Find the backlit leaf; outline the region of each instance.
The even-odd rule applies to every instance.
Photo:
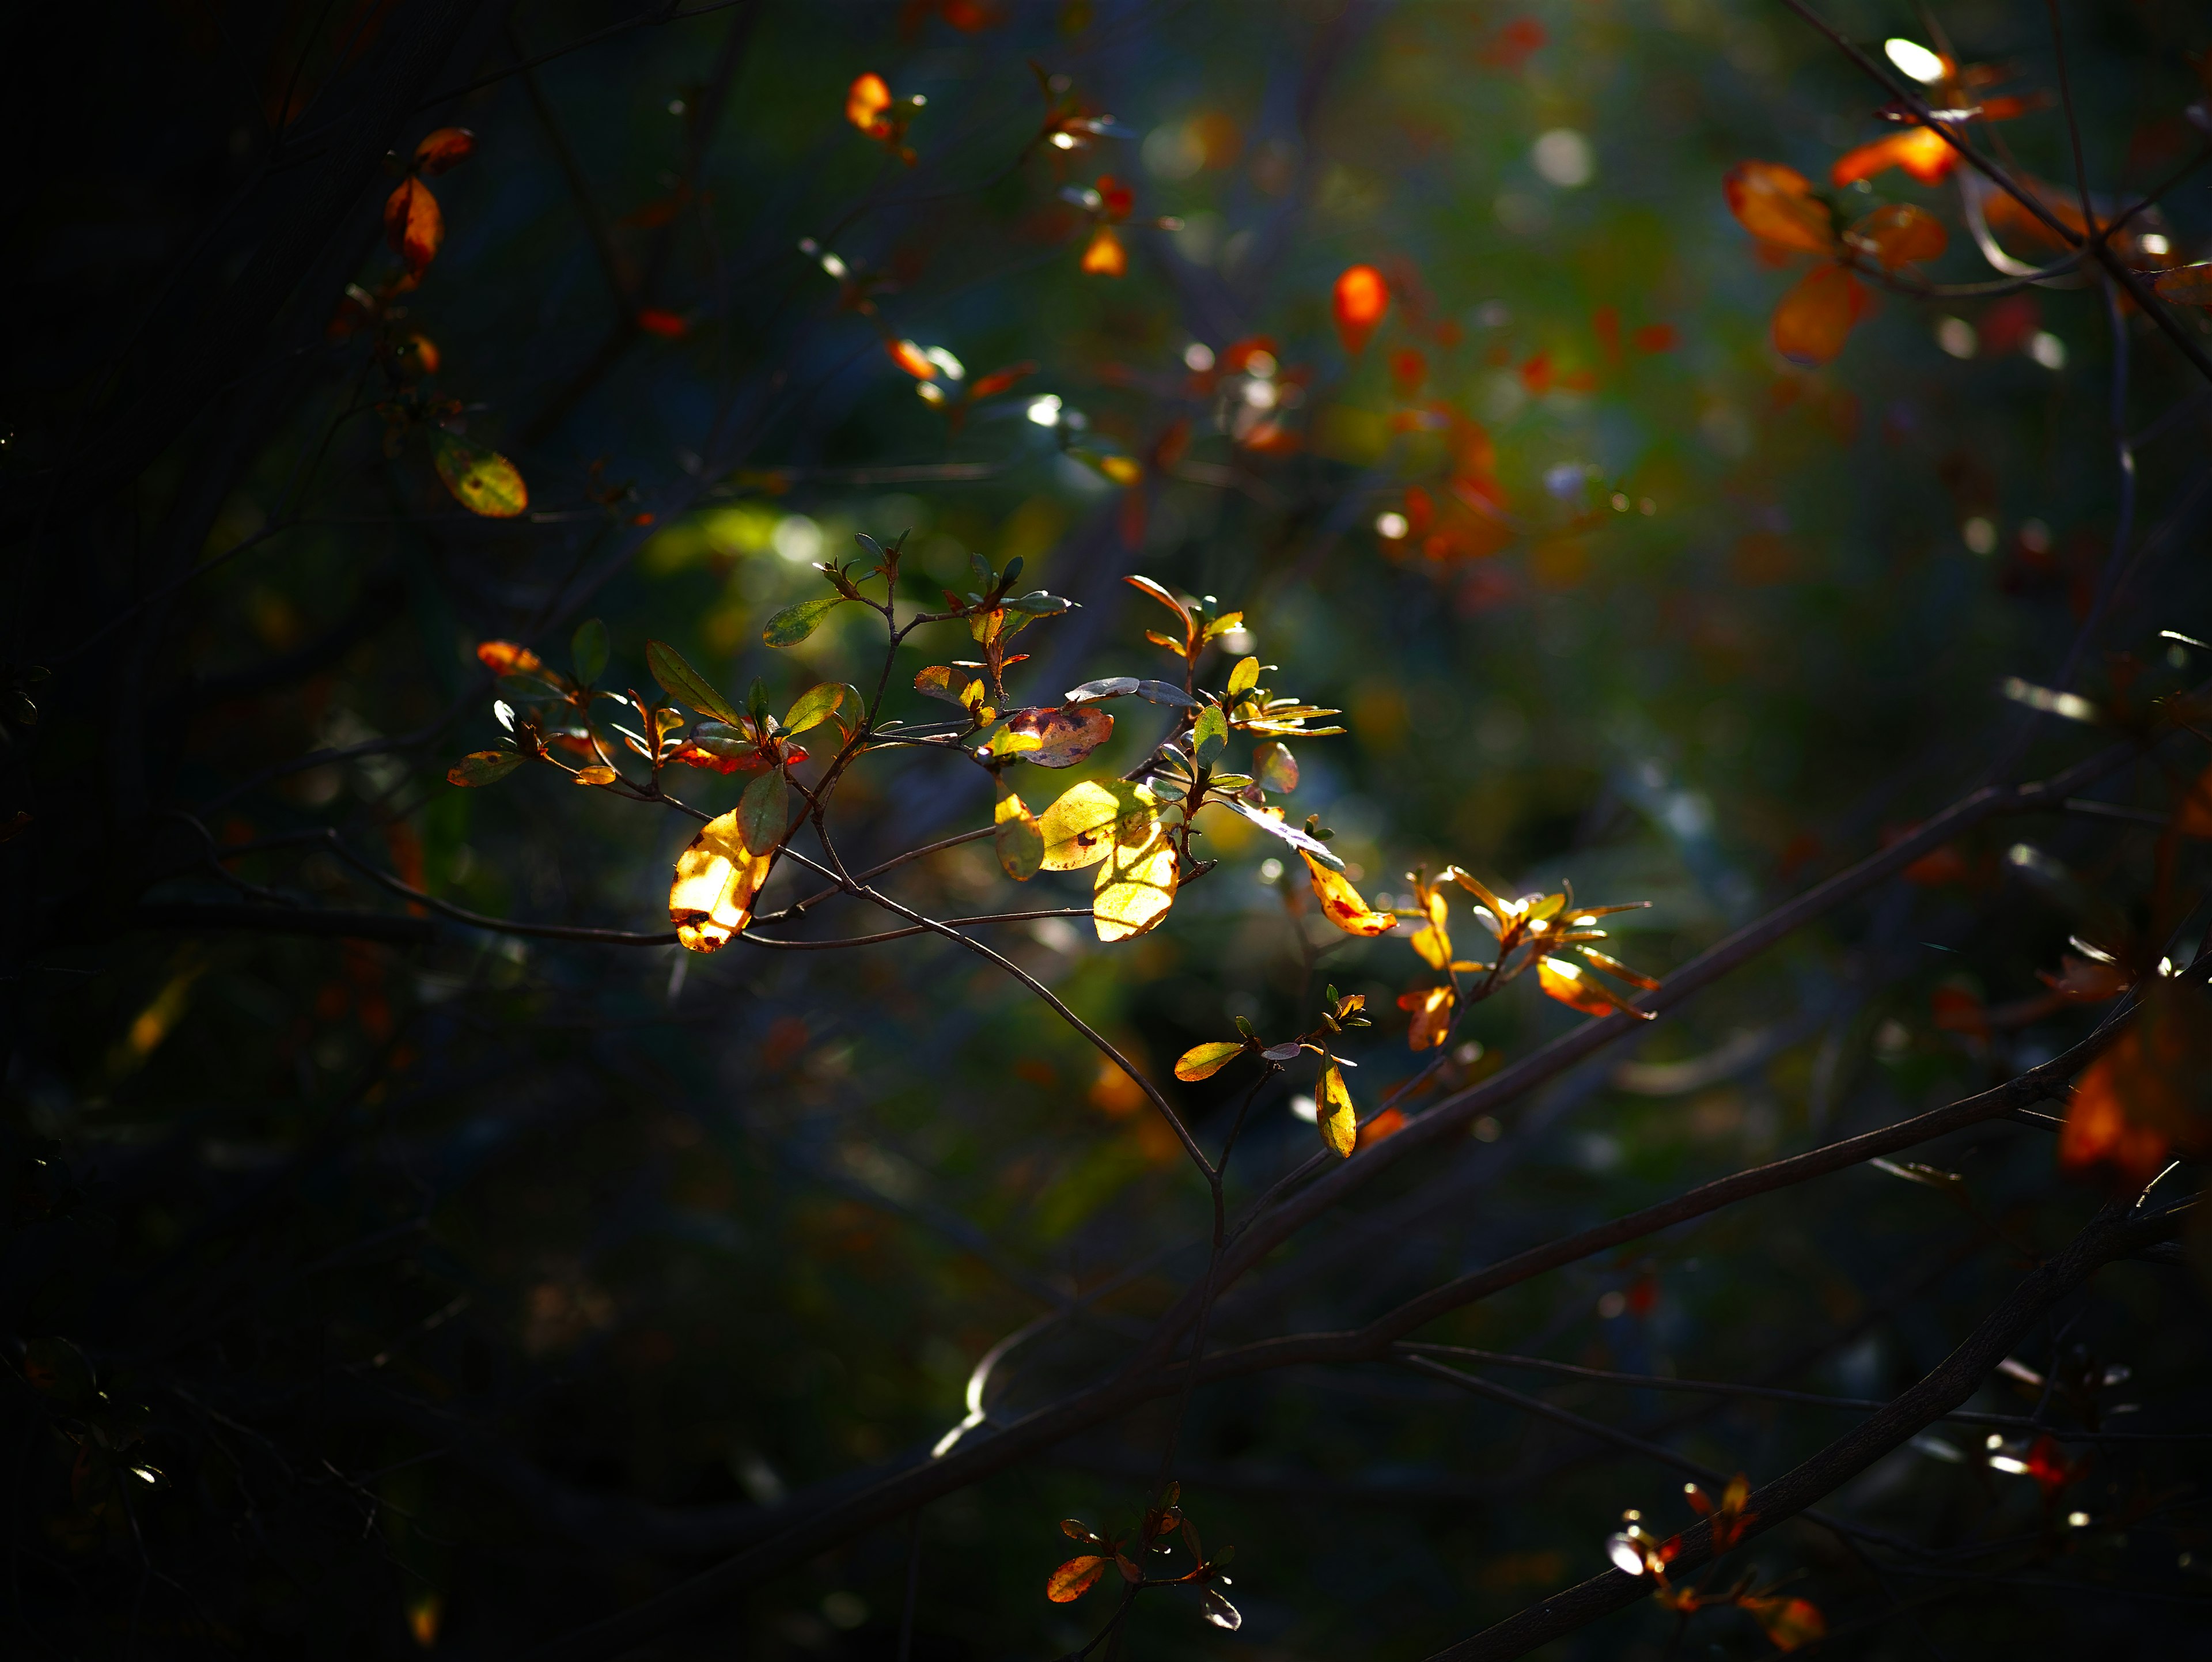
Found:
[[[1411,1018],[1408,1037],[1410,1048],[1417,1051],[1442,1045],[1449,1036],[1456,998],[1449,984],[1407,991],[1397,999],[1398,1007],[1410,1013]]]
[[[2182,266],[2160,273],[2154,279],[2153,287],[2161,298],[2176,303],[2212,307],[2212,262]]]
[[[1056,1568],[1048,1577],[1046,1590],[1048,1598],[1055,1603],[1071,1603],[1083,1595],[1098,1580],[1108,1562],[1103,1555],[1085,1555],[1071,1559]]]
[[[580,625],[571,638],[572,664],[577,681],[586,687],[594,684],[605,668],[609,656],[608,634],[605,624],[600,619],[592,618]]]
[[[1309,869],[1313,889],[1321,904],[1323,914],[1332,924],[1348,934],[1363,936],[1378,936],[1395,928],[1397,921],[1394,915],[1372,910],[1347,878],[1316,860],[1311,852],[1300,849]]]
[[[491,641],[480,643],[475,651],[479,662],[502,676],[512,674],[543,676],[548,673],[541,660],[530,649],[517,643],[502,641]]]
[[[994,848],[1000,864],[1008,876],[1017,881],[1027,881],[1040,868],[1044,849],[1043,837],[1037,819],[1029,812],[1019,796],[1008,787],[1001,777],[998,783],[998,795],[994,813]]]
[[[1361,264],[1348,268],[1340,275],[1333,287],[1332,308],[1334,320],[1346,355],[1358,355],[1386,315],[1389,301],[1389,287],[1381,272],[1372,265]]]
[[[1826,265],[1809,271],[1785,294],[1771,317],[1771,333],[1775,349],[1784,357],[1802,366],[1816,367],[1832,361],[1841,350],[1848,334],[1866,309],[1866,290],[1856,277],[1841,265]]]
[[[1241,1629],[1242,1615],[1231,1602],[1214,1588],[1208,1586],[1201,1590],[1201,1612],[1206,1622],[1230,1632]]]
[[[1212,1041],[1199,1044],[1186,1051],[1175,1064],[1174,1072],[1176,1078],[1186,1082],[1195,1082],[1210,1077],[1244,1052],[1248,1046],[1240,1042]]]
[[[1580,954],[1596,967],[1646,990],[1656,990],[1661,984],[1659,980],[1639,972],[1599,950],[1585,946],[1577,947]]]
[[[747,786],[734,813],[737,836],[745,848],[757,853],[771,850],[782,835],[787,820],[788,782],[781,768],[774,768],[763,773]]]
[[[2060,1135],[2058,1154],[2061,1168],[2081,1175],[2105,1166],[2128,1189],[2140,1189],[2176,1151],[2197,1159],[2212,1148],[2212,994],[2176,977],[2148,977],[2142,1011],[2128,1031],[2080,1077]]]
[[[1071,787],[1037,817],[1043,843],[1042,870],[1079,870],[1103,860],[1117,842],[1126,844],[1148,841],[1157,825],[1155,797],[1141,785],[1115,780],[1081,782]]]
[[[1226,721],[1219,706],[1208,704],[1199,713],[1193,733],[1194,756],[1200,766],[1209,766],[1218,758],[1225,746],[1228,734]]]
[[[1020,759],[1051,769],[1077,764],[1112,736],[1113,717],[1101,709],[1081,706],[1029,709],[1015,712],[978,755],[988,760]]]
[[[1296,790],[1299,781],[1298,765],[1287,746],[1278,741],[1271,741],[1256,747],[1254,753],[1255,777],[1264,790],[1278,793],[1288,793]]]
[[[672,697],[732,729],[740,727],[743,720],[738,712],[672,645],[653,639],[647,643],[646,654],[648,668],[657,683]]]
[[[476,149],[477,138],[471,131],[462,127],[442,127],[433,131],[418,143],[413,155],[417,170],[424,175],[434,176],[443,174],[469,157]]]
[[[619,776],[614,768],[602,764],[593,764],[579,769],[573,776],[574,783],[589,786],[602,786],[613,783]]]
[[[870,132],[878,120],[891,106],[892,96],[885,81],[878,73],[866,72],[855,78],[848,88],[845,109],[846,119],[862,132]]]
[[[1749,232],[1766,241],[1787,247],[1820,253],[1832,253],[1838,246],[1832,220],[1826,206],[1813,196],[1810,181],[1790,167],[1766,161],[1746,161],[1731,168],[1723,182],[1729,209]]]
[[[1831,182],[1839,190],[1893,167],[1900,167],[1920,184],[1938,184],[1960,165],[1960,154],[1932,127],[1917,126],[1853,149],[1838,160],[1831,170]]]
[[[1193,620],[1187,607],[1163,586],[1148,577],[1133,575],[1126,577],[1125,581],[1174,612],[1187,633],[1191,630]]]
[[[1227,807],[1261,829],[1296,848],[1310,861],[1317,861],[1333,872],[1341,868],[1343,862],[1324,843],[1285,821],[1279,807],[1256,807],[1237,798],[1224,798],[1208,795],[1207,805]]]
[[[1743,1606],[1754,1616],[1777,1648],[1785,1653],[1826,1636],[1825,1619],[1817,1607],[1803,1598],[1744,1598]]]
[[[513,463],[495,450],[476,445],[440,427],[427,429],[436,472],[454,498],[471,512],[484,517],[513,518],[526,511],[529,495],[523,478]]]
[[[885,350],[900,368],[920,381],[930,382],[937,379],[938,367],[917,344],[908,339],[896,338],[885,341]]]
[[[447,777],[451,784],[462,787],[479,787],[488,785],[504,778],[523,762],[524,758],[519,752],[501,750],[488,750],[471,753],[449,770]]]
[[[1227,684],[1227,694],[1233,698],[1256,687],[1261,667],[1256,657],[1248,656],[1240,660],[1232,670]]]
[[[1097,226],[1081,259],[1080,268],[1086,274],[1119,278],[1126,275],[1127,265],[1127,250],[1115,229],[1109,225],[1101,224]]]
[[[1142,821],[1125,823],[1127,831],[1117,838],[1097,873],[1092,905],[1097,938],[1108,943],[1140,934],[1155,927],[1171,908],[1177,891],[1178,874],[1175,848],[1156,820],[1147,814]]]
[[[790,708],[781,724],[785,734],[794,734],[805,731],[828,719],[839,710],[848,694],[848,688],[842,684],[819,684],[801,695]]]
[[[1635,1008],[1596,979],[1595,975],[1565,959],[1546,957],[1538,965],[1540,986],[1545,994],[1587,1014],[1601,1017],[1619,1013],[1650,1021],[1655,1014]]]
[[[1332,1056],[1324,1061],[1316,1091],[1316,1120],[1327,1145],[1340,1156],[1348,1158],[1357,1145],[1357,1119],[1352,1099],[1336,1060]]]
[[[1425,886],[1422,892],[1425,898],[1424,925],[1410,936],[1408,944],[1433,970],[1444,971],[1452,960],[1451,944],[1448,930],[1448,904],[1442,892]]]
[[[831,595],[799,602],[779,610],[768,620],[762,639],[771,647],[786,648],[795,646],[811,637],[827,614],[845,601],[842,595]]]
[[[444,228],[439,204],[428,186],[411,175],[403,180],[388,196],[383,214],[386,240],[411,273],[419,273],[434,259],[441,244]]]
[[[716,951],[745,927],[754,899],[769,873],[769,857],[749,852],[738,826],[738,813],[735,809],[705,825],[676,861],[669,901],[670,916],[684,947],[701,953]]]
[[[1929,212],[1911,204],[1893,204],[1879,208],[1854,224],[1848,235],[1853,245],[1872,253],[1886,269],[1893,270],[1905,264],[1936,259],[1945,251],[1948,238],[1942,223]]]

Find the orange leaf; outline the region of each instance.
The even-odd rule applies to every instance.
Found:
[[[543,661],[527,648],[504,640],[481,642],[475,651],[478,661],[501,675],[514,673],[543,676],[547,673]]]
[[[1782,299],[1771,317],[1771,333],[1775,350],[1791,362],[1808,368],[1824,364],[1838,356],[1849,333],[1866,309],[1866,293],[1857,278],[1840,265],[1824,265],[1806,274]]]
[[[1114,717],[1096,705],[1027,709],[1014,713],[992,742],[978,749],[977,756],[988,760],[1020,759],[1048,768],[1073,766],[1112,736]]]
[[[746,845],[735,809],[705,825],[677,860],[669,898],[670,916],[684,947],[695,952],[711,953],[745,928],[754,898],[766,878],[772,861],[768,854],[753,854]]]
[[[1929,185],[1939,183],[1959,166],[1959,153],[1933,128],[1917,126],[1853,149],[1837,161],[1831,171],[1832,184],[1840,189],[1897,166],[1919,182]]]
[[[1832,252],[1837,245],[1832,220],[1826,206],[1812,196],[1810,182],[1792,168],[1769,162],[1747,160],[1730,169],[1723,184],[1729,209],[1747,230],[1768,243],[1822,254]]]
[[[1826,1635],[1825,1620],[1817,1607],[1803,1598],[1744,1599],[1744,1607],[1758,1620],[1771,1641],[1781,1651],[1789,1652]]]
[[[1936,258],[1945,251],[1948,238],[1942,224],[1931,215],[1914,205],[1897,204],[1881,206],[1856,222],[1849,234],[1849,241],[1873,254],[1887,270],[1893,270],[1905,264]]]
[[[1119,277],[1126,274],[1127,265],[1127,250],[1110,225],[1101,224],[1097,227],[1082,258],[1081,269],[1085,274]]]
[[[1095,1555],[1085,1555],[1071,1559],[1056,1568],[1048,1578],[1045,1594],[1051,1602],[1064,1604],[1073,1602],[1089,1590],[1100,1578],[1107,1562],[1105,1557]]]
[[[1622,1013],[1645,1020],[1654,1020],[1656,1013],[1644,1012],[1629,1004],[1582,967],[1562,959],[1545,958],[1538,965],[1540,989],[1553,998],[1590,1015],[1602,1017]]]
[[[1408,1034],[1409,1047],[1416,1051],[1441,1045],[1449,1036],[1456,997],[1449,985],[1413,989],[1399,996],[1397,1007],[1410,1013],[1412,1019]]]
[[[2126,1063],[2133,1061],[2138,1036],[2132,1030],[2112,1050],[2093,1064],[2078,1082],[2061,1133],[2058,1157],[2063,1168],[2081,1172],[2100,1165],[2109,1165],[2130,1184],[2146,1183],[2166,1163],[2170,1145],[2166,1137],[2154,1126],[2131,1123],[2122,1094],[2121,1077]]]
[[[1310,869],[1312,886],[1328,921],[1346,933],[1363,936],[1378,936],[1393,929],[1398,922],[1393,914],[1373,910],[1347,878],[1317,861],[1311,855],[1301,850],[1301,856]]]
[[[879,117],[890,108],[892,100],[887,83],[880,75],[869,71],[857,77],[848,88],[845,113],[849,124],[864,132],[871,132]]]
[[[919,380],[927,381],[936,379],[937,368],[915,343],[906,339],[893,339],[885,341],[885,349],[892,359],[902,370]]]
[[[1408,945],[1434,970],[1443,971],[1452,960],[1452,948],[1448,929],[1448,904],[1443,893],[1424,885],[1419,892],[1426,922],[1409,937]]]
[[[1395,1107],[1384,1109],[1358,1127],[1355,1148],[1360,1149],[1369,1148],[1402,1129],[1407,1122],[1403,1111]]]
[[[434,259],[443,240],[442,217],[434,197],[419,180],[410,176],[402,180],[387,198],[383,216],[386,238],[393,251],[399,254],[410,273],[419,273]]]
[[[970,386],[968,400],[973,403],[1009,389],[1021,380],[1036,372],[1038,366],[1034,361],[1025,361],[993,372],[980,378]]]
[[[2212,307],[2212,262],[2183,266],[2160,273],[2154,281],[2154,288],[2161,298],[2178,303]]]
[[[1357,355],[1388,312],[1389,296],[1386,280],[1374,266],[1362,264],[1347,268],[1334,283],[1332,313],[1346,354]]]
[[[417,144],[414,155],[415,167],[424,175],[435,176],[451,169],[472,154],[477,142],[472,131],[459,127],[445,127],[432,131]]]
[[[2212,838],[2212,768],[2208,768],[2197,779],[2179,808],[2175,820],[2176,828],[2182,836],[2196,838]]]

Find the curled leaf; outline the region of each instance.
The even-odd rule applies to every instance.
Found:
[[[1247,1046],[1240,1041],[1212,1041],[1194,1046],[1179,1057],[1174,1067],[1175,1077],[1186,1082],[1195,1082],[1210,1077],[1244,1052]]]
[[[892,102],[892,95],[884,77],[874,72],[866,72],[855,78],[848,88],[845,109],[846,119],[854,126],[865,133],[872,133],[878,119],[889,109]]]
[[[844,595],[830,595],[796,603],[773,613],[763,630],[763,640],[771,647],[786,648],[795,646],[811,637],[828,613],[844,602]]]
[[[1113,716],[1100,709],[1079,706],[1030,709],[1015,712],[990,742],[978,749],[977,755],[986,760],[1021,759],[1050,769],[1077,764],[1112,736]]]
[[[1370,937],[1389,933],[1398,922],[1394,914],[1372,910],[1347,878],[1322,863],[1310,851],[1300,849],[1309,870],[1312,886],[1328,921],[1347,934]]]
[[[1018,795],[1000,779],[994,827],[994,849],[1000,864],[1009,877],[1017,881],[1026,881],[1039,870],[1045,846],[1037,819],[1029,812]]]
[[[435,472],[454,498],[471,512],[484,517],[514,518],[526,511],[529,502],[525,481],[513,463],[497,452],[474,444],[443,429],[433,426],[428,429]]]
[[[690,665],[677,648],[662,641],[652,640],[647,643],[646,654],[649,672],[669,696],[732,729],[740,728],[743,718],[708,681]]]
[[[1041,866],[1045,870],[1080,870],[1104,859],[1112,847],[1147,843],[1157,830],[1156,798],[1145,787],[1120,781],[1085,781],[1073,785],[1037,817],[1043,845]]]
[[[1099,1579],[1108,1561],[1103,1555],[1085,1555],[1075,1557],[1059,1566],[1048,1578],[1046,1595],[1052,1602],[1064,1604],[1073,1602],[1089,1590]]]
[[[1175,847],[1149,813],[1143,820],[1127,823],[1097,871],[1092,903],[1095,927],[1099,941],[1111,942],[1139,935],[1153,928],[1172,907],[1179,882]]]
[[[514,771],[525,759],[519,752],[501,750],[486,750],[469,754],[448,770],[447,776],[451,784],[461,787],[479,787],[495,783]]]
[[[1424,925],[1409,937],[1408,944],[1433,969],[1443,971],[1452,962],[1452,950],[1448,928],[1448,903],[1443,893],[1423,884],[1419,889],[1425,916]]]
[[[1795,170],[1777,163],[1747,160],[1730,169],[1723,184],[1729,210],[1747,231],[1771,244],[1819,253],[1832,253],[1838,245],[1832,219],[1826,206],[1812,195],[1811,182]]]
[[[1348,1158],[1357,1145],[1357,1121],[1353,1105],[1336,1059],[1328,1056],[1324,1061],[1316,1093],[1317,1122],[1327,1145],[1340,1156]]]
[[[670,916],[682,945],[694,952],[709,953],[719,949],[745,926],[754,899],[768,875],[770,858],[750,851],[738,828],[738,811],[733,810],[705,825],[677,860],[669,899]]]

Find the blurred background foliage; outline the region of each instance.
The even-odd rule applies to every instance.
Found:
[[[9,1647],[22,1655],[500,1655],[621,1608],[777,1528],[788,1507],[920,1455],[964,1413],[977,1359],[1060,1309],[992,1374],[994,1415],[1021,1412],[1111,1367],[1201,1269],[1204,1188],[1134,1089],[1006,978],[923,941],[848,953],[712,957],[504,938],[414,917],[325,854],[277,844],[227,869],[310,904],[395,920],[384,939],[133,927],[164,907],[252,903],[212,874],[188,813],[223,844],[337,827],[352,847],[428,892],[502,917],[649,930],[687,828],[526,770],[495,792],[443,782],[452,758],[497,736],[473,650],[495,636],[562,659],[578,619],[606,620],[611,681],[644,688],[647,637],[673,641],[725,689],[873,680],[880,654],[858,608],[775,653],[761,625],[821,589],[809,563],[909,533],[908,599],[963,584],[971,550],[1083,604],[1030,636],[1036,697],[1096,675],[1161,673],[1129,572],[1242,608],[1284,687],[1348,712],[1349,737],[1302,745],[1293,816],[1315,812],[1371,901],[1456,861],[1509,892],[1646,900],[1621,955],[1658,974],[2001,770],[2034,777],[2107,741],[1995,690],[2005,676],[2057,685],[2110,559],[2121,512],[2114,417],[2141,444],[2124,575],[2074,678],[2087,697],[2180,685],[2203,673],[2160,628],[2203,636],[2207,406],[2192,372],[2130,308],[2116,338],[2100,287],[1923,304],[1885,293],[1831,366],[1779,358],[1767,316],[1796,271],[1776,270],[1729,216],[1727,168],[1748,157],[1817,181],[1866,140],[1881,96],[1783,6],[1751,0],[697,6],[617,31],[633,14],[587,0],[529,0],[442,66],[402,148],[459,122],[477,154],[436,183],[447,240],[404,297],[469,433],[513,457],[532,511],[513,521],[464,514],[440,486],[419,435],[386,445],[362,339],[325,341],[338,283],[395,269],[364,198],[349,264],[285,313],[295,344],[222,368],[273,401],[225,456],[188,433],[82,511],[51,502],[9,581],[6,652],[50,667],[35,728],[10,726],[6,1276],[13,1361],[65,1338],[164,1482],[111,1481],[10,1381]],[[1972,1091],[2049,1057],[2094,1013],[2061,1009],[2013,1029],[1957,1013],[2037,995],[2073,934],[2116,947],[2148,930],[2158,831],[2124,817],[2005,821],[1759,959],[1632,1044],[1555,1081],[1458,1148],[1399,1171],[1224,1299],[1218,1342],[1352,1324],[1424,1287],[1704,1179]],[[1680,1527],[1679,1473],[1384,1366],[1263,1374],[1199,1392],[1176,1470],[1209,1543],[1235,1543],[1241,1635],[1214,1631],[1186,1600],[1141,1601],[1129,1654],[1420,1656],[1603,1566],[1601,1541],[1630,1505]],[[2004,1121],[1929,1156],[1968,1177],[1972,1208],[1870,1167],[1529,1282],[1428,1336],[1638,1372],[1887,1397],[1937,1362],[2020,1273],[2020,1252],[2054,1247],[2098,1197],[2055,1171],[2050,1137]],[[289,95],[333,72],[347,8],[173,0],[134,19],[49,18],[108,83],[66,125],[26,85],[7,466],[22,479],[207,303],[171,271],[249,230],[220,208],[261,166]],[[2211,1596],[2202,1461],[2188,1446],[2106,1448],[2067,1495],[2096,1516],[2140,1507],[1994,1584],[1923,1562],[1877,1573],[1809,1529],[1751,1548],[1838,1635],[1832,1653],[2180,1654]],[[1419,977],[1403,941],[1338,938],[1266,861],[1280,851],[1210,825],[1221,863],[1155,934],[1104,948],[1068,923],[1007,932],[1006,950],[1154,1073],[1238,1017],[1284,1034],[1311,1021],[1324,980],[1389,1011]],[[1171,1402],[927,1507],[919,1524],[917,1659],[1060,1654],[1094,1631],[1107,1600],[1049,1604],[1042,1579],[1064,1554],[1055,1521],[1133,1524],[1169,1433]],[[2212,42],[2197,7],[2063,8],[2084,149],[2100,196],[2131,199],[2203,142],[2185,111]],[[860,1535],[652,1653],[885,1658],[896,1653],[910,1537],[904,1525]],[[2201,1425],[2207,1336],[2201,1282],[2163,1265],[2111,1271],[2025,1353],[2131,1368],[2140,1424]],[[1978,1438],[1954,1428],[1879,1464],[1833,1504],[1934,1546],[2034,1536],[2039,1486],[1979,1464]],[[1723,1469],[1775,1476],[1849,1422],[1833,1413],[1513,1378]],[[847,849],[864,860],[980,823],[980,776],[887,752],[841,797]],[[2022,0],[1938,9],[1960,58],[2055,85],[2049,15]],[[981,844],[922,862],[896,892],[938,914],[1084,902],[1066,879],[1013,891]],[[1583,1019],[1518,986],[1476,1015],[1443,1077],[1477,1078]],[[1291,1079],[1261,1098],[1230,1176],[1245,1203],[1312,1150]],[[1034,362],[956,427],[884,349],[884,334],[953,354],[969,375]],[[1929,207],[1953,228],[1937,281],[1992,275],[1960,228],[1954,188],[1888,174],[1840,193],[1853,214],[1885,200]],[[848,86],[868,70],[921,95],[908,166],[842,119]],[[1133,190],[1124,276],[1085,273],[1089,211],[1064,195],[1105,175]],[[219,486],[189,551],[212,569],[147,618],[169,502]],[[1648,1605],[1549,1653],[1658,1657],[1673,1621]],[[2177,746],[2099,788],[2156,820],[2193,769]],[[1332,283],[1355,262],[1384,275],[1390,303],[1348,353]],[[2027,171],[2072,179],[2055,110],[2008,124],[2002,140]],[[1364,1113],[1416,1062],[1386,1021],[1353,1055]],[[1906,5],[1837,0],[1826,15],[1869,46],[1929,21]],[[2163,203],[2179,256],[2212,252],[2200,178]],[[1037,141],[1048,98],[1112,118],[1071,149]],[[1770,1648],[1749,1619],[1723,1612],[1693,1629],[1696,1654]],[[1217,1147],[1234,1076],[1180,1092]],[[893,709],[922,665],[959,649],[926,636],[892,668]],[[872,316],[799,243],[867,277]],[[2025,1412],[2037,1401],[2000,1379],[1975,1405]]]

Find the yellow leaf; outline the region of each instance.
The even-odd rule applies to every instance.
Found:
[[[1094,921],[1098,939],[1109,943],[1147,932],[1164,916],[1174,903],[1178,879],[1175,849],[1149,811],[1141,820],[1129,825],[1130,836],[1116,841],[1097,876],[1093,902]]]
[[[434,426],[428,429],[435,471],[450,492],[469,511],[484,517],[511,518],[521,514],[528,506],[528,492],[520,472],[507,457]]]
[[[1449,1037],[1456,996],[1449,984],[1407,991],[1398,998],[1398,1007],[1409,1012],[1412,1019],[1408,1034],[1410,1048],[1416,1051],[1441,1045]]]
[[[1038,871],[1045,847],[1037,819],[1028,811],[1019,796],[1000,780],[994,816],[994,846],[1003,870],[1015,881],[1026,881]]]
[[[1347,879],[1317,861],[1310,853],[1300,852],[1309,869],[1314,890],[1329,922],[1346,933],[1363,936],[1378,936],[1394,928],[1397,921],[1392,914],[1373,910]]]
[[[1107,1561],[1103,1555],[1085,1555],[1071,1559],[1056,1568],[1048,1578],[1046,1591],[1048,1598],[1055,1603],[1069,1603],[1078,1598],[1099,1580]]]
[[[1544,993],[1556,1000],[1589,1014],[1602,1017],[1619,1013],[1650,1021],[1656,1014],[1643,1011],[1627,1003],[1580,966],[1561,959],[1545,958],[1538,965],[1540,986]]]
[[[1428,921],[1409,937],[1409,944],[1431,968],[1443,971],[1452,961],[1452,947],[1447,928],[1448,904],[1443,892],[1423,885],[1417,890]]]
[[[1349,1158],[1357,1143],[1357,1122],[1353,1104],[1340,1068],[1334,1057],[1327,1057],[1322,1071],[1317,1098],[1317,1121],[1326,1142],[1338,1155]]]
[[[1182,1055],[1175,1064],[1174,1072],[1176,1078],[1186,1082],[1194,1082],[1210,1077],[1245,1051],[1247,1046],[1241,1042],[1213,1041],[1194,1046]]]
[[[745,927],[752,904],[769,872],[769,856],[750,853],[744,846],[735,809],[707,824],[677,860],[669,901],[670,914],[682,944],[690,950],[704,953],[716,951]]]
[[[1156,799],[1144,787],[1119,781],[1087,781],[1078,782],[1042,811],[1037,820],[1043,843],[1040,864],[1043,870],[1079,870],[1102,861],[1116,843],[1148,842],[1157,827]],[[1139,827],[1145,828],[1141,840],[1136,834]]]
[[[610,766],[595,764],[579,769],[574,776],[574,782],[580,785],[600,786],[613,783],[618,776],[615,769]]]

